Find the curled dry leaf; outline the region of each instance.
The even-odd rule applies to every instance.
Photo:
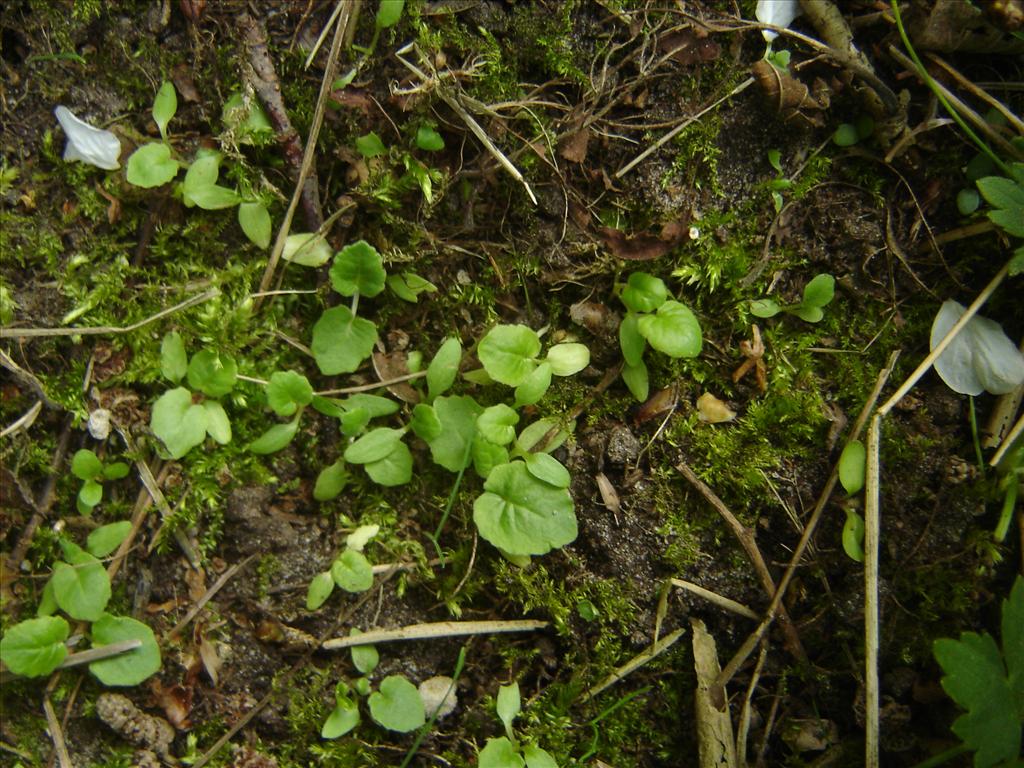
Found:
[[[621,322],[621,316],[602,303],[589,301],[581,301],[570,306],[570,317],[573,322],[585,328],[594,335],[600,337],[610,337],[615,335]]]
[[[671,59],[684,66],[691,66],[701,63],[716,60],[720,55],[721,51],[720,47],[714,40],[710,39],[705,31],[692,28],[669,33],[659,38],[658,43],[659,50],[663,54],[671,54]]]
[[[374,353],[372,357],[374,369],[379,379],[383,381],[402,377],[408,375],[407,356],[405,352],[398,351],[387,353]],[[417,391],[408,382],[401,382],[387,387],[388,391],[405,402],[416,404],[421,400]]]
[[[617,515],[621,507],[619,497],[613,485],[604,473],[598,472],[595,476],[595,480],[604,505],[613,515]]]
[[[804,123],[817,127],[824,127],[826,117],[821,113],[830,106],[829,88],[821,79],[816,79],[811,88],[788,72],[776,67],[765,59],[761,59],[752,66],[752,74],[758,86],[786,122]]]
[[[435,676],[422,681],[418,688],[420,696],[423,702],[425,712],[428,717],[432,716],[436,710],[436,719],[441,719],[451,714],[455,709],[458,703],[456,687],[452,678],[447,676]]]
[[[663,256],[689,236],[689,215],[687,214],[679,219],[665,223],[658,235],[643,233],[631,236],[620,230],[603,226],[597,228],[597,232],[606,246],[616,258],[635,261],[649,261]]]
[[[732,421],[736,418],[736,414],[726,403],[707,391],[699,397],[696,404],[699,419],[703,422],[715,424]]]
[[[678,400],[678,389],[676,385],[658,390],[636,409],[633,420],[638,425],[653,419],[662,417],[676,407]]]

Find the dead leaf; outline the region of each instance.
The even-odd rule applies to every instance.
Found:
[[[154,678],[149,685],[152,694],[156,703],[163,711],[167,720],[178,730],[188,730],[191,726],[189,719],[193,704],[193,689],[177,683],[167,687],[163,686],[158,678]]]
[[[171,69],[171,79],[179,95],[187,102],[196,103],[200,101],[200,95],[195,85],[192,75],[191,67],[187,63],[181,62]],[[192,5],[198,5],[193,0]]]
[[[400,378],[409,374],[407,363],[407,354],[403,352],[393,352],[389,353],[374,353],[372,358],[375,371],[381,381]],[[407,382],[401,382],[387,387],[388,391],[403,401],[414,404],[420,401],[419,393]]]
[[[619,497],[613,485],[604,473],[598,472],[595,476],[595,480],[604,505],[613,515],[617,515],[621,507]]]
[[[715,706],[714,698],[711,690],[721,670],[714,637],[709,633],[701,619],[690,618],[693,634],[692,645],[697,684],[695,694],[695,713],[699,761],[700,767],[734,768],[737,764],[733,731],[728,708],[720,709]]]
[[[700,421],[713,424],[733,421],[736,417],[736,412],[730,409],[726,403],[709,392],[706,392],[698,398],[696,405]]]
[[[588,146],[590,137],[590,131],[589,127],[581,123],[572,131],[561,139],[558,144],[558,151],[560,156],[569,162],[580,164],[586,159]]]
[[[673,221],[667,222],[657,236],[649,234],[628,235],[623,231],[609,227],[598,227],[597,230],[608,249],[618,258],[635,261],[647,261],[656,259],[666,254],[686,237],[688,232],[689,218],[688,214]]]
[[[670,58],[683,66],[689,66],[717,59],[721,51],[720,46],[714,41],[708,38],[706,33],[692,28],[669,33],[658,39],[659,51],[663,54],[671,54]]]
[[[636,409],[633,418],[634,422],[638,425],[662,416],[675,408],[678,398],[677,387],[673,386],[658,390]]]
[[[781,70],[762,58],[752,66],[752,74],[759,87],[780,114],[783,120],[790,122],[801,122],[817,127],[824,127],[825,118],[822,112],[829,107],[830,101],[827,85],[818,78],[813,85],[813,91],[802,81],[794,77],[787,71]]]
[[[584,327],[595,336],[608,337],[615,335],[621,322],[621,318],[618,313],[610,309],[603,303],[588,301],[581,301],[570,306],[570,317],[573,322]]]

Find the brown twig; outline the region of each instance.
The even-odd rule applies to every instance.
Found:
[[[680,461],[675,467],[700,493],[728,524],[746,552],[765,591],[770,598],[776,594],[777,588],[764,559],[756,543],[753,532],[735,517],[725,504],[710,487],[697,476],[685,461]],[[805,660],[806,654],[785,608],[779,605],[780,624],[785,636],[785,644],[788,651],[798,659]]]
[[[239,563],[235,564],[225,571],[176,625],[167,633],[168,637],[174,636],[196,617],[203,608],[220,590],[232,578],[254,558],[255,554],[247,557]]]

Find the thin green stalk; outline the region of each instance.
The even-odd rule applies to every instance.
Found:
[[[911,768],[934,768],[947,762],[953,758],[970,750],[965,744],[961,744],[916,764]]]
[[[1006,176],[1011,177],[1010,169],[1003,161],[968,125],[936,85],[933,79],[927,71],[912,45],[903,25],[898,5],[898,0],[891,0],[892,7],[897,28],[902,41],[908,53],[916,65],[919,75],[926,84],[930,88],[942,105],[963,131],[976,145],[983,152],[997,165]]]
[[[398,768],[406,768],[417,753],[420,745],[427,734],[431,731],[445,700],[455,687],[463,669],[466,657],[467,647],[463,646],[460,650],[452,677],[452,682],[438,706],[431,714],[429,719],[419,731],[413,743]]]
[[[984,475],[985,463],[980,442],[977,420],[975,402],[974,396],[969,396],[969,419],[977,463],[981,474]]]
[[[472,439],[467,444],[463,459],[462,466],[457,475],[456,480],[448,499],[441,519],[433,535],[427,534],[434,545],[443,568],[445,564],[445,559],[439,544],[439,537],[444,526],[448,518],[459,490],[469,459],[472,445]]]

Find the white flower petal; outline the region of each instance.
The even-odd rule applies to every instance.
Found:
[[[79,119],[64,106],[56,106],[55,114],[66,135],[68,141],[63,157],[65,161],[81,161],[106,170],[115,170],[120,168],[119,158],[121,151],[121,145],[116,135],[109,131],[98,129]]]
[[[936,361],[934,365],[936,372],[949,387],[960,394],[977,395],[985,390],[974,371],[970,337],[965,328],[951,343]],[[930,349],[934,349],[965,312],[965,307],[954,300],[948,300],[943,303],[933,322],[930,338]]]
[[[994,394],[1004,394],[1013,390],[1024,381],[1024,357],[998,324],[990,319],[976,315],[967,324],[936,361],[935,370],[950,388],[961,394],[977,395],[984,391]],[[933,323],[929,348],[934,348],[966,311],[963,305],[948,299],[940,309]]]
[[[757,20],[763,23],[783,28],[787,28],[801,12],[798,0],[758,0],[755,13]],[[763,37],[769,42],[779,35],[775,32],[770,30],[762,30]]]

